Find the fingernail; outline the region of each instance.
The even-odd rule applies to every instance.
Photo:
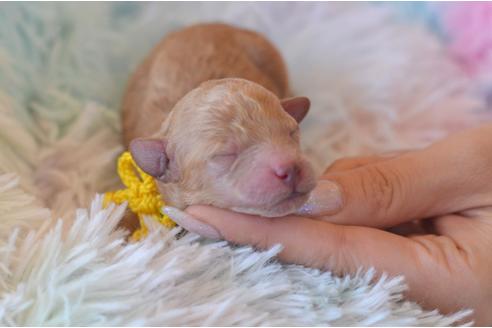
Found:
[[[161,210],[180,226],[189,231],[197,234],[203,237],[211,239],[218,240],[223,239],[220,233],[213,227],[178,209],[171,207],[165,207]]]
[[[308,216],[332,215],[339,211],[343,205],[343,199],[341,189],[337,183],[327,180],[320,180],[315,188],[311,193],[305,204],[298,210],[297,214]]]

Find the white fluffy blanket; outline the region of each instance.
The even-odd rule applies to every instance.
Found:
[[[370,283],[373,271],[339,279],[329,273],[296,266],[279,264],[273,258],[280,248],[258,253],[248,247],[233,247],[223,242],[209,243],[192,234],[178,240],[173,237],[180,230],[166,231],[152,224],[152,234],[142,242],[128,245],[124,241],[124,231],[114,231],[123,211],[122,207],[101,208],[101,199],[96,193],[118,188],[114,162],[120,151],[119,102],[128,74],[156,42],[171,29],[199,21],[220,20],[255,29],[265,34],[277,44],[288,62],[294,92],[312,97],[313,109],[309,119],[303,124],[304,144],[319,168],[340,156],[424,145],[453,131],[475,124],[484,106],[473,85],[448,58],[437,41],[424,28],[395,21],[390,13],[380,6],[316,3],[184,3],[139,4],[133,3],[89,4],[28,3],[24,4],[2,4],[0,8],[0,175],[0,251],[0,325],[9,325],[431,325],[450,325],[467,315],[466,311],[450,316],[424,311],[416,304],[403,300],[405,285],[402,277],[384,277],[375,283]]]

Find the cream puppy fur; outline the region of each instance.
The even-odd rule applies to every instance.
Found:
[[[139,166],[156,179],[160,191],[168,204],[180,208],[195,204],[209,204],[242,212],[270,216],[282,216],[296,211],[306,200],[315,183],[312,167],[300,151],[298,123],[306,116],[310,104],[308,98],[302,97],[284,99],[289,94],[286,68],[281,56],[272,44],[257,33],[222,24],[200,24],[172,33],[159,43],[130,79],[123,103],[123,130],[125,142]]]

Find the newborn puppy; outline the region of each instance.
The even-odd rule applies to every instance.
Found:
[[[300,151],[298,124],[309,110],[309,99],[301,97],[282,100],[288,92],[287,73],[282,58],[272,44],[256,33],[221,24],[203,24],[190,27],[171,34],[160,43],[138,69],[131,79],[126,92],[123,108],[123,130],[125,141],[138,165],[156,179],[159,190],[168,204],[182,209],[193,204],[208,204],[241,212],[257,214],[270,217],[287,215],[297,210],[306,200],[315,183],[313,170]]]

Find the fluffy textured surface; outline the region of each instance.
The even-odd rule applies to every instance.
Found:
[[[485,102],[474,82],[463,73],[431,33],[423,27],[399,21],[386,6],[310,3],[169,3],[141,5],[133,3],[89,4],[2,4],[0,12],[0,174],[0,217],[0,324],[5,325],[409,325],[450,325],[468,313],[462,312],[448,317],[420,309],[418,304],[403,301],[404,279],[384,277],[371,284],[372,271],[352,277],[339,278],[307,268],[277,264],[273,259],[279,248],[260,253],[246,247],[232,247],[224,243],[208,243],[192,234],[176,241],[177,230],[168,231],[152,225],[153,234],[144,241],[129,245],[124,243],[124,231],[114,231],[123,211],[121,207],[101,209],[101,199],[94,194],[119,187],[114,162],[120,152],[119,103],[127,76],[153,45],[168,31],[193,22],[219,20],[251,28],[264,33],[278,45],[288,63],[294,92],[312,97],[313,110],[303,127],[305,146],[320,168],[339,156],[421,146],[455,131],[476,124],[488,114]]]
[[[48,220],[48,212],[31,203],[33,199],[16,188],[16,180],[10,175],[2,175],[0,179],[0,201],[11,203],[7,213],[2,215],[2,228],[9,228],[9,223],[21,221],[29,226],[1,230],[0,254],[1,258],[0,285],[2,296],[0,300],[0,324],[5,325],[25,326],[50,325],[187,325],[303,325],[417,325],[449,325],[465,313],[445,318],[441,317],[435,312],[424,313],[416,304],[399,302],[403,290],[402,279],[389,279],[383,276],[375,285],[369,285],[373,271],[351,278],[334,278],[330,274],[294,266],[283,266],[270,262],[279,247],[263,253],[255,252],[249,248],[231,248],[224,243],[198,243],[198,236],[188,235],[176,241],[175,236],[178,229],[167,231],[157,229],[144,241],[129,245],[124,242],[124,232],[114,229],[123,212],[124,207],[102,209],[102,197],[96,197],[90,208],[77,211],[75,217],[63,220]]]

